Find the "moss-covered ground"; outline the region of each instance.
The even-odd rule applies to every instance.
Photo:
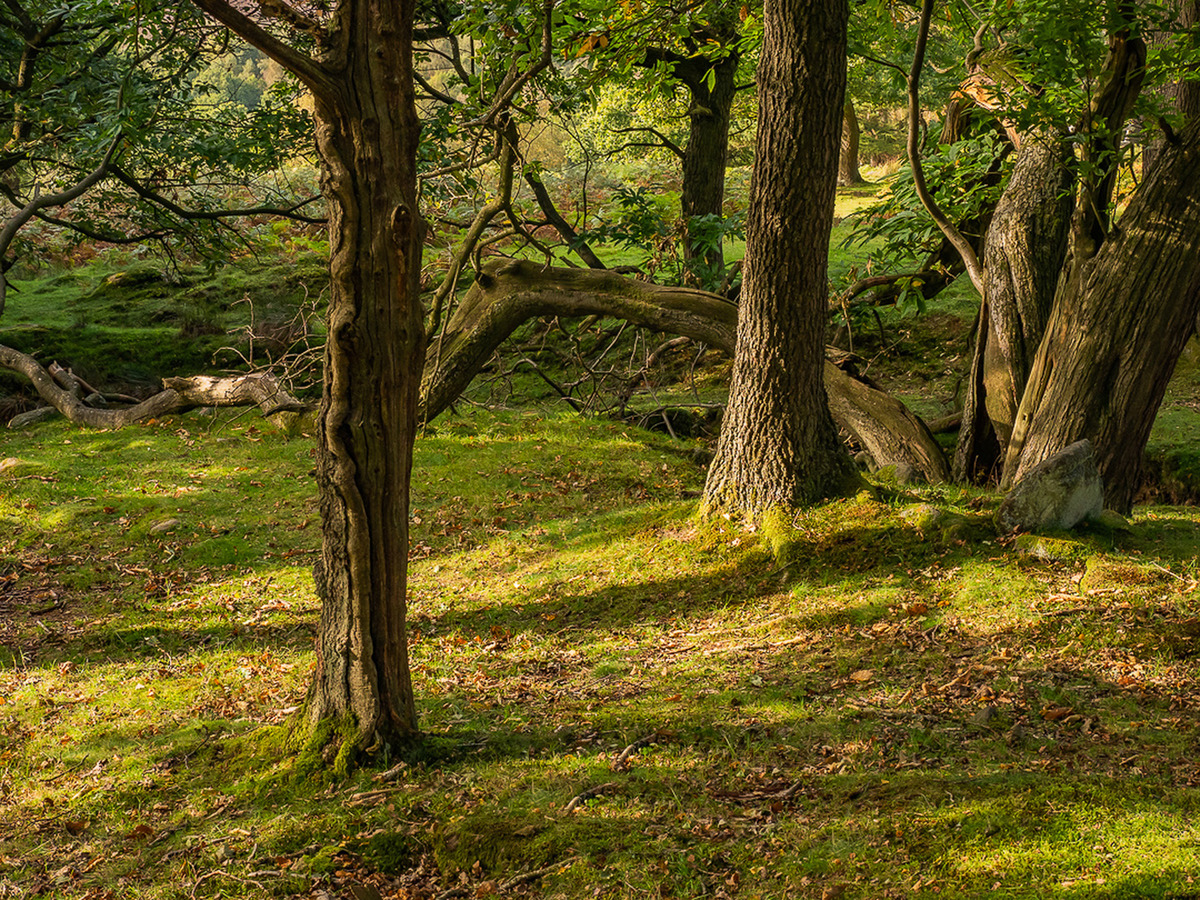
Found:
[[[418,441],[412,508],[409,640],[423,738],[341,778],[289,727],[305,698],[319,609],[310,572],[320,542],[310,434],[280,434],[252,413],[188,414],[105,434],[52,421],[0,434],[0,898],[434,898],[506,896],[627,898],[1200,897],[1200,514],[1186,506],[1140,505],[1130,527],[1014,542],[996,537],[988,523],[998,498],[984,491],[885,484],[756,532],[695,518],[709,449],[655,410],[693,403],[699,416],[723,397],[726,364],[688,348],[668,351],[645,373],[610,362],[643,357],[662,340],[603,323],[587,334],[566,323],[534,323]],[[0,340],[73,366],[88,379],[133,387],[207,367],[222,346],[249,353],[248,325],[278,348],[303,301],[321,299],[320,260],[297,250],[279,266],[246,259],[219,271],[173,271],[120,259],[19,282],[0,327]],[[867,373],[931,418],[950,412],[967,361],[972,298],[964,290],[936,299],[925,316],[887,308],[856,323],[855,342]],[[1199,486],[1200,356],[1186,353],[1154,429],[1147,502],[1190,502]],[[547,402],[582,358],[594,367],[576,394],[632,389],[629,420],[577,415]],[[838,249],[830,263],[839,279],[867,265],[861,248]],[[841,215],[871,192],[843,192]]]
[[[791,553],[780,563],[757,534],[698,524],[693,496],[704,480],[691,444],[612,422],[528,410],[445,417],[420,438],[415,473],[409,630],[424,739],[338,781],[289,752],[284,728],[304,698],[318,610],[309,570],[318,543],[308,438],[287,439],[247,416],[191,416],[101,435],[51,423],[4,436],[8,467],[0,481],[0,887],[8,897],[453,897],[501,893],[553,897],[1188,897],[1200,876],[1200,621],[1198,517],[1187,508],[1143,507],[1129,532],[1075,535],[1071,559],[1049,562],[990,536],[985,522],[995,498],[949,488],[883,489],[815,509],[792,522]],[[923,533],[907,510],[923,501],[959,513],[970,525],[961,533]]]

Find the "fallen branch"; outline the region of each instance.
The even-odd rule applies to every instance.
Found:
[[[720,295],[692,288],[655,285],[607,271],[546,267],[528,261],[506,260],[486,266],[459,305],[427,357],[421,390],[421,413],[426,422],[439,416],[462,392],[500,346],[521,325],[532,318],[597,316],[620,319],[654,331],[680,335],[732,355],[737,325],[737,305]],[[866,447],[879,467],[901,463],[911,466],[932,483],[948,480],[949,470],[943,452],[921,420],[897,400],[825,362],[825,385],[834,419]]]
[[[619,770],[624,769],[628,767],[628,759],[633,753],[650,744],[659,737],[658,732],[656,731],[635,741],[626,747],[614,762],[613,768]]]
[[[287,392],[271,374],[261,373],[225,377],[197,376],[164,379],[162,391],[131,407],[120,409],[98,409],[87,405],[71,391],[63,388],[47,370],[31,356],[0,344],[0,366],[16,371],[28,378],[44,401],[56,409],[74,424],[96,429],[115,429],[146,420],[199,407],[257,406],[265,417],[280,412],[303,412],[311,407]]]

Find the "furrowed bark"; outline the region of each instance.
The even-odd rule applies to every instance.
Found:
[[[827,313],[827,253],[835,197],[845,83],[847,5],[839,0],[768,0],[764,7],[764,43],[758,71],[759,113],[755,160],[747,225],[747,244],[730,399],[704,492],[703,509],[706,514],[734,514],[758,518],[772,508],[793,509],[846,491],[858,478],[834,428],[823,384],[823,352]]]
[[[1083,437],[1092,440],[1105,486],[1106,504],[1120,513],[1129,511],[1139,479],[1142,453],[1168,381],[1184,345],[1193,332],[1200,305],[1200,121],[1193,121],[1177,143],[1167,145],[1126,211],[1098,252],[1079,267],[1074,294],[1059,298],[1034,361],[1006,457],[1003,487],[1010,486],[1034,465]]]

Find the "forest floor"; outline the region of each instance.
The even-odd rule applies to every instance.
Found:
[[[996,536],[989,522],[1000,498],[985,490],[888,484],[798,516],[787,559],[773,557],[760,534],[695,518],[708,444],[522,399],[534,380],[498,366],[466,402],[420,435],[414,472],[409,640],[423,740],[339,781],[276,749],[310,679],[318,609],[310,569],[320,543],[310,435],[278,433],[252,414],[189,414],[111,433],[82,432],[58,420],[4,433],[0,480],[0,897],[140,898],[291,897],[321,900],[514,896],[569,898],[1200,897],[1200,514],[1190,506],[1139,505],[1127,531],[1090,531],[1017,541]],[[919,317],[884,316],[858,340],[870,374],[932,417],[952,407],[970,326],[968,302]],[[1200,381],[1194,346],[1173,383],[1152,441],[1160,499],[1193,496]],[[197,281],[188,321],[160,294],[163,333],[209,337],[226,324]],[[85,302],[77,300],[47,336],[84,343],[101,315],[145,321],[137,307]],[[665,392],[711,400],[723,370],[681,355]],[[931,525],[926,504],[959,517],[952,529]],[[15,296],[7,329],[34,329]],[[47,304],[71,293],[71,284],[42,282]],[[158,364],[134,351],[126,367]]]

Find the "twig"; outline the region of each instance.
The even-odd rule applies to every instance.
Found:
[[[615,789],[619,786],[616,782],[608,782],[587,789],[576,796],[564,807],[564,814],[570,814],[582,803],[599,795]]]
[[[650,744],[659,737],[659,733],[657,730],[635,741],[626,747],[618,757],[613,765],[613,769],[620,769],[627,768],[629,757],[636,751]]]

